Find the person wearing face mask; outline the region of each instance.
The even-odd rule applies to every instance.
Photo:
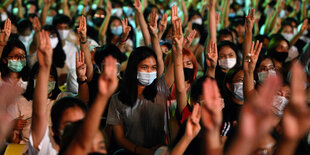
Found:
[[[27,64],[27,58],[26,60],[27,55],[26,50],[24,45],[20,40],[16,39],[11,39],[13,40],[9,40],[3,50],[3,52],[1,56],[0,67],[1,75],[1,79],[5,80],[9,80],[10,83],[16,84],[23,88],[23,91],[25,91],[27,86],[29,73],[29,68]]]
[[[17,26],[18,31],[19,35],[18,38],[24,45],[26,49],[26,51],[29,51],[30,45],[33,39],[34,32],[33,31],[33,27],[31,21],[25,18],[26,19],[22,19],[18,21]]]
[[[14,119],[17,120],[15,119],[25,120],[24,128],[20,130],[16,129],[14,129],[18,132],[14,132],[14,134],[10,139],[14,141],[16,143],[23,144],[27,144],[29,141],[29,134],[32,116],[32,107],[34,90],[36,86],[39,67],[39,63],[36,63],[31,70],[30,79],[28,83],[26,91],[23,95],[23,96],[19,97],[14,106]],[[59,93],[61,92],[59,88],[58,89],[57,71],[55,66],[52,66],[49,78],[48,87],[48,96],[47,105],[48,109],[47,116],[50,116],[50,112],[53,105]],[[52,126],[51,121],[52,120],[48,120],[50,128]],[[16,139],[16,137],[21,137],[20,139]],[[15,121],[16,124],[19,121]],[[18,126],[17,124],[14,126]]]
[[[232,68],[239,66],[239,59],[237,46],[233,43],[228,41],[222,41],[224,42],[220,42],[218,46],[218,64],[215,71],[215,79],[217,80],[218,84],[220,90],[223,90],[223,86],[222,84],[224,80],[225,74]]]
[[[273,37],[272,35],[270,42],[269,41],[267,52],[268,50],[268,54],[272,59],[277,70],[282,70],[283,64],[284,66],[285,61],[288,57],[289,43],[282,35],[274,35]]]
[[[54,16],[53,21],[53,25],[57,30],[59,34],[60,38],[59,42],[61,42],[62,46],[62,48],[66,56],[65,65],[65,67],[61,70],[63,71],[58,71],[61,73],[59,74],[65,73],[64,75],[66,76],[66,72],[67,74],[68,70],[72,70],[74,71],[76,67],[75,63],[76,53],[78,50],[78,49],[74,44],[69,41],[68,40],[68,36],[70,32],[70,19],[68,16],[61,14]],[[63,84],[63,82],[59,82],[62,84]],[[55,42],[54,43],[55,45]]]
[[[171,71],[162,76],[157,72],[157,57],[154,51],[148,47],[140,47],[131,53],[123,79],[123,81],[120,86],[120,91],[113,96],[112,96],[109,107],[107,120],[107,124],[111,126],[116,136],[116,141],[129,152],[139,153],[145,153],[149,154],[154,151],[152,147],[160,145],[165,141],[165,133],[164,129],[165,125],[165,109],[168,95],[170,94],[169,89],[172,85],[172,81],[168,80],[170,77]]]
[[[259,58],[257,62],[257,67],[256,67],[254,72],[255,74],[255,80],[259,82],[257,83],[260,84],[264,82],[268,77],[272,76],[276,76],[276,69],[273,62],[271,57],[267,56],[263,56]]]
[[[122,24],[121,19],[115,16],[112,16],[108,25],[108,28],[106,36],[106,44],[111,44],[111,43],[116,45],[120,38],[123,33]]]

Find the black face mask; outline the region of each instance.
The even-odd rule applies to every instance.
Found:
[[[98,26],[102,26],[101,25],[104,20],[104,18],[93,18],[93,22],[96,26],[100,27]]]
[[[278,61],[280,62],[284,62],[287,58],[288,56],[288,52],[279,52],[276,51],[272,52],[272,57]]]
[[[184,68],[184,75],[185,81],[187,81],[192,77],[194,73],[194,69],[192,68]]]

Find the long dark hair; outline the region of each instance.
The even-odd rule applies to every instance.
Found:
[[[110,21],[108,25],[107,31],[106,34],[107,38],[106,36],[106,44],[111,44],[111,42],[113,38],[114,34],[112,34],[111,27],[112,22],[115,20],[119,20],[121,24],[121,19],[119,17],[115,16],[111,16]]]
[[[31,70],[30,79],[29,79],[26,91],[23,95],[27,100],[31,100],[33,99],[34,91],[34,79],[35,75],[37,75],[39,71],[39,63],[37,62],[33,67]],[[55,87],[52,91],[52,95],[48,98],[54,100],[55,100],[60,92],[61,92],[59,88],[58,87],[58,79],[57,70],[55,66],[53,65],[51,66],[50,75],[52,75],[54,77],[55,81],[56,82]]]
[[[9,54],[15,47],[18,48],[22,49],[25,53],[26,58],[27,56],[27,54],[26,49],[23,43],[19,40],[15,38],[14,39],[10,39],[7,43],[8,44],[4,47],[3,52],[1,58],[0,65],[1,77],[3,78],[7,78],[9,75],[10,71],[8,67],[8,62],[6,63],[4,63],[4,60],[7,59],[7,58]],[[26,65],[19,73],[19,77],[21,77],[23,81],[28,81],[29,69],[27,62]]]
[[[145,59],[150,57],[154,57],[157,60],[156,54],[155,53],[151,48],[144,46],[135,49],[131,54],[128,61],[127,67],[125,71],[125,76],[124,74],[123,80],[120,86],[120,92],[118,97],[120,101],[124,104],[129,106],[133,106],[136,102],[138,94],[138,90],[137,86],[138,82],[137,75],[137,67],[139,63]],[[153,80],[155,81],[150,85],[145,88],[143,92],[143,95],[145,99],[150,100],[154,102],[154,99],[157,94],[157,90],[156,86],[157,84],[157,80]]]
[[[58,43],[57,45],[53,50],[53,62],[52,62],[56,67],[63,68],[65,64],[66,56],[65,52],[64,51],[62,46],[62,42],[59,34],[56,28],[54,28],[56,27],[51,25],[47,25],[43,27],[43,29],[48,31],[52,34],[54,33],[56,34],[58,39]]]

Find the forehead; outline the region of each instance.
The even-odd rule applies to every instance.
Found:
[[[25,51],[17,47],[14,47],[10,53],[7,55],[11,56],[12,54],[12,56],[17,55],[24,55],[25,53]]]
[[[156,61],[154,57],[149,57],[143,60],[138,64],[139,66],[143,65],[154,66],[152,65],[157,65]]]
[[[233,49],[232,48],[228,46],[225,46],[221,48],[219,52],[220,56],[222,54],[228,54],[235,53]]]
[[[241,70],[237,72],[234,76],[232,80],[235,81],[236,80],[243,79],[244,75],[244,72]]]
[[[75,106],[76,107],[71,107],[67,109],[64,112],[63,110],[62,117],[62,122],[66,122],[68,121],[73,122],[83,119],[85,116],[85,114],[83,110],[79,107]]]

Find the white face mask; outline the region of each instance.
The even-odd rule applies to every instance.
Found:
[[[53,37],[55,38],[50,38],[51,45],[53,49],[56,48],[57,45],[59,41],[57,37]]]
[[[140,84],[144,86],[148,86],[152,84],[153,82],[157,77],[157,72],[149,72],[151,73],[147,72],[139,72],[138,70],[137,74],[137,78]]]
[[[32,35],[27,36],[19,35],[19,37],[18,37],[21,42],[26,46],[27,46],[31,43],[32,39]]]
[[[201,18],[197,18],[191,21],[193,22],[191,23],[195,24],[202,25],[202,19]]]
[[[200,40],[200,38],[194,38],[192,41],[191,46],[194,46],[198,44]]]
[[[276,71],[272,70],[268,70],[268,73],[267,73],[264,71],[258,73],[258,79],[261,84],[264,80],[265,81],[266,78],[272,76],[276,76]]]
[[[120,18],[122,16],[123,12],[122,8],[113,8],[111,12],[111,14],[116,16]]]
[[[135,15],[134,10],[133,8],[126,6],[123,7],[124,12],[128,18],[128,16],[134,16]]]
[[[282,35],[286,40],[290,41],[294,36],[294,34],[292,33],[282,33]]]
[[[299,56],[299,53],[297,47],[293,46],[289,49],[288,54],[288,58],[285,60],[290,61]]]
[[[54,16],[47,16],[46,19],[46,25],[52,25],[53,17]]]
[[[2,14],[1,12],[1,21],[4,22],[7,18],[8,20],[8,16],[7,13],[3,12]]]
[[[227,59],[222,59],[218,60],[219,64],[220,67],[224,69],[229,69],[233,68],[236,64],[237,61],[236,58],[229,58]]]
[[[279,95],[277,96],[276,97],[274,101],[273,108],[274,106],[274,112],[278,117],[279,115],[279,117],[283,115],[283,111],[285,107],[288,103],[288,100],[284,97]]]
[[[61,40],[65,40],[67,38],[70,31],[71,30],[58,30]]]
[[[243,82],[239,82],[237,83],[233,83],[233,87],[234,87],[233,93],[234,97],[240,101],[243,101],[244,100],[243,89]]]

